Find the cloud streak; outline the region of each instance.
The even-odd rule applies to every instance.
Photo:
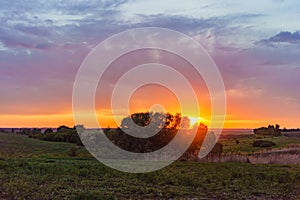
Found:
[[[296,31],[297,32],[282,31],[281,32],[267,39],[264,39],[257,42],[254,44],[270,46],[274,47],[283,43],[288,44],[295,44],[299,45],[300,43],[300,32]]]

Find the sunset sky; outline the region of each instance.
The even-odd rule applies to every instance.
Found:
[[[73,126],[72,107],[72,90],[77,71],[84,59],[96,45],[111,35],[133,28],[144,27],[159,27],[171,29],[187,34],[201,44],[213,59],[220,71],[224,81],[227,97],[227,112],[225,128],[250,128],[278,123],[283,127],[292,128],[300,127],[300,1],[295,0],[235,1],[206,0],[200,1],[192,0],[176,3],[172,0],[94,0],[52,1],[20,0],[1,0],[0,6],[0,127],[56,127],[63,124]],[[146,111],[153,104],[160,103],[170,112],[179,112],[178,103],[175,96],[166,88],[154,85],[141,88],[135,92],[130,101],[131,112]],[[196,91],[201,109],[202,122],[206,123],[210,115],[210,106],[209,94],[203,81],[197,82],[187,62],[171,60],[166,54],[163,61],[170,65],[175,65],[186,73]],[[96,102],[97,113],[104,126],[112,126],[108,91],[97,91]],[[141,60],[132,61],[133,55],[129,55],[112,64],[109,77],[110,81],[120,76],[126,67],[147,60],[146,56],[140,56]],[[195,114],[192,109],[189,115],[192,118]]]

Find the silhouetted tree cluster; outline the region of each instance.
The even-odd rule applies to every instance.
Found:
[[[292,129],[283,128],[282,130],[281,128],[281,132],[300,132],[300,128]]]
[[[123,119],[121,123],[121,128],[115,129],[111,129],[104,132],[109,139],[116,145],[125,150],[137,153],[141,153],[152,152],[162,148],[170,142],[176,135],[179,129],[182,131],[186,132],[186,136],[187,138],[189,133],[190,121],[188,117],[183,117],[179,114],[173,115],[169,113],[159,113],[146,112],[142,113],[135,113]],[[204,139],[207,132],[207,128],[204,124],[200,124],[199,127],[195,127],[197,132],[197,133],[192,143],[186,152],[183,156],[187,159],[195,158],[197,157],[202,143]],[[152,131],[159,130],[156,135],[146,138],[141,138],[132,136],[123,132],[122,130],[131,129],[132,121],[140,127],[144,127],[152,123],[152,128],[147,131]],[[182,138],[183,141],[186,138]]]
[[[41,129],[33,128],[35,129],[27,128],[20,128],[19,131],[15,132],[18,134],[23,134],[28,136],[33,134],[33,132],[37,133],[38,131],[41,132]]]
[[[254,133],[259,135],[274,136],[281,136],[281,132],[280,127],[277,123],[275,127],[273,126],[275,125],[270,125],[267,127],[263,127],[256,129],[254,129]]]
[[[201,124],[190,129],[190,119],[187,117],[183,117],[179,114],[161,113],[145,112],[143,113],[135,113],[123,119],[120,128],[111,128],[103,129],[103,133],[111,140],[111,142],[123,149],[131,152],[140,153],[152,152],[162,148],[172,141],[178,132],[181,131],[180,137],[178,141],[183,144],[188,139],[192,140],[191,144],[180,159],[185,160],[197,159],[200,148],[207,133],[207,126],[201,123]],[[81,140],[77,132],[76,128],[84,129],[83,125],[75,126],[72,128],[62,125],[57,128],[55,133],[52,129],[47,129],[43,132],[39,129],[27,129],[21,130],[22,133],[28,135],[29,137],[49,141],[74,143],[79,145],[83,145]],[[132,129],[132,126],[143,128],[138,130],[155,131],[156,134],[147,138],[135,137],[125,133],[127,129]],[[193,138],[189,138],[193,136],[192,131],[196,131],[196,136]],[[151,124],[152,128],[148,129],[146,128]],[[71,152],[72,155],[75,155],[75,152]]]
[[[58,127],[56,133],[55,131],[54,133],[52,129],[46,129],[44,133],[41,132],[40,129],[34,129],[28,134],[30,138],[35,138],[47,141],[61,142],[65,142],[74,143],[78,145],[82,145],[81,139],[80,138],[76,130],[76,126],[73,127],[73,129],[63,125]]]
[[[143,127],[147,126],[151,123],[158,129],[174,129],[178,130],[180,127],[183,128],[189,128],[189,121],[187,125],[187,127],[182,127],[181,121],[185,120],[185,124],[187,119],[190,120],[186,117],[183,117],[178,113],[174,115],[170,114],[171,113],[149,112],[142,112],[138,113],[135,113],[123,119],[121,123],[121,127],[124,128],[132,128],[129,126],[133,125],[129,122],[133,121],[137,126]]]

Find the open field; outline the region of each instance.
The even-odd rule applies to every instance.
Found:
[[[144,174],[131,174],[119,172],[106,167],[90,156],[84,148],[68,143],[49,142],[28,138],[22,135],[0,133],[0,199],[130,199],[217,199],[300,199],[300,166],[292,165],[255,165],[244,163],[208,163],[186,162],[175,162],[170,166],[160,171]],[[75,156],[70,153],[74,147],[78,148]]]
[[[224,153],[230,153],[228,152],[237,153],[244,153],[249,154],[257,152],[268,149],[268,148],[253,147],[252,144],[254,140],[266,140],[274,142],[276,145],[271,149],[279,149],[286,148],[292,144],[300,144],[300,134],[296,133],[284,133],[283,136],[278,137],[266,136],[252,135],[248,135],[244,137],[238,136],[240,137],[236,136],[233,135],[225,139],[221,139],[218,141],[224,145]]]

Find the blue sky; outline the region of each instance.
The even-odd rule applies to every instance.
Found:
[[[168,28],[182,32],[190,36],[203,45],[219,67],[225,83],[228,100],[228,121],[232,121],[236,127],[247,126],[242,121],[249,123],[249,127],[259,125],[259,123],[281,123],[285,126],[292,127],[299,125],[300,109],[300,95],[299,91],[300,79],[300,2],[295,0],[233,1],[208,0],[204,1],[190,0],[179,3],[169,0],[116,0],[100,1],[92,0],[88,1],[80,0],[69,1],[1,0],[0,5],[0,119],[4,123],[0,126],[23,125],[10,120],[17,116],[21,116],[27,126],[26,117],[31,120],[33,116],[52,115],[66,115],[71,113],[71,107],[72,85],[77,71],[84,58],[97,44],[113,34],[132,28],[154,26]]]

